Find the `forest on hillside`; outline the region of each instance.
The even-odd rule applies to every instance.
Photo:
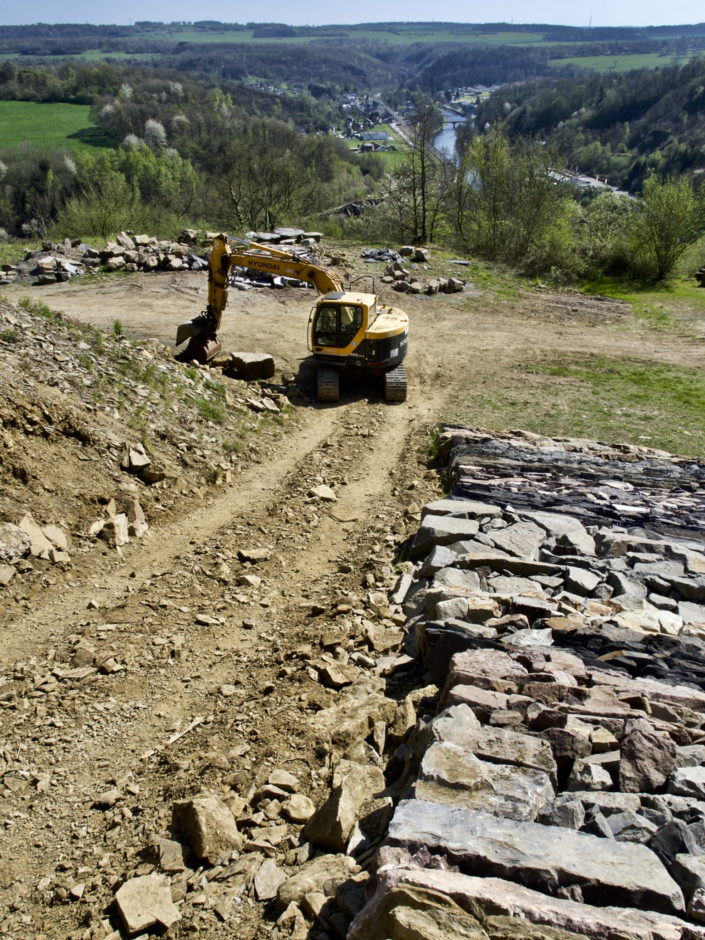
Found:
[[[499,89],[479,106],[477,118],[479,127],[501,124],[512,137],[539,137],[550,140],[562,149],[567,164],[578,167],[582,172],[607,179],[612,185],[635,191],[639,190],[648,176],[654,172],[661,177],[687,176],[698,181],[705,168],[705,57],[698,57],[681,66],[660,69],[632,71],[619,75],[591,75],[571,80],[555,79],[515,85]]]
[[[363,38],[351,27],[308,33],[278,24],[140,24],[135,27],[82,27],[0,28],[0,46],[25,43],[24,51],[0,58],[0,101],[84,109],[95,131],[49,148],[27,140],[0,148],[0,237],[108,237],[126,227],[172,237],[185,227],[221,228],[235,234],[293,223],[371,241],[434,241],[561,282],[607,272],[661,280],[685,265],[692,271],[705,260],[698,246],[705,225],[704,150],[705,58],[693,53],[705,34],[699,26],[655,33],[593,30],[587,43],[582,32],[547,30],[537,35],[502,24],[474,28],[473,41],[461,49],[464,27],[452,41],[439,23],[434,42],[419,24],[378,24]],[[568,66],[555,70],[560,41],[566,51],[667,48],[690,43],[690,55],[682,65],[608,74]],[[476,119],[462,127],[454,162],[440,158],[432,145],[442,122],[438,108],[474,84],[500,86],[478,104]],[[350,145],[354,131],[391,118],[396,108],[405,123],[405,141],[393,156]],[[105,49],[114,43],[145,43],[155,61],[66,54],[72,42],[92,49],[99,31]],[[562,174],[565,168],[579,168],[639,194],[637,199],[622,199],[607,189],[575,190]],[[664,217],[677,221],[664,232]]]

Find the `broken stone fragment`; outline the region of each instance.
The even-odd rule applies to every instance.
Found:
[[[113,517],[105,520],[98,534],[111,548],[119,548],[129,542],[128,522],[127,515],[123,513],[119,513]]]
[[[308,821],[315,814],[315,806],[309,798],[301,794],[294,794],[282,804],[282,813],[294,823],[303,823]]]
[[[271,555],[271,551],[266,548],[245,548],[238,550],[238,557],[240,561],[245,562],[255,563],[268,560]]]
[[[31,540],[29,535],[20,527],[10,523],[0,523],[0,562],[13,563],[28,556],[31,550]]]
[[[32,556],[44,559],[49,560],[52,547],[52,543],[45,535],[30,513],[26,513],[19,523],[19,528],[28,536],[30,543],[30,552]]]
[[[140,538],[147,532],[149,528],[143,511],[138,499],[134,498],[129,501],[127,511],[128,532],[130,537]]]
[[[123,444],[120,465],[122,469],[132,473],[139,474],[149,466],[151,461],[142,444],[134,445]]]
[[[7,586],[15,575],[16,571],[14,565],[0,564],[0,586]]]
[[[318,810],[303,830],[303,838],[332,851],[344,851],[349,837],[358,818],[360,808],[383,793],[385,786],[384,775],[377,767],[344,760],[339,763],[333,777],[333,789],[328,799]]]
[[[154,924],[158,924],[167,929],[179,920],[181,915],[173,903],[168,879],[163,875],[153,873],[128,880],[116,893],[116,903],[127,930],[131,935],[145,930]]]
[[[608,790],[612,788],[613,784],[612,778],[606,769],[598,764],[585,762],[579,759],[574,762],[566,787],[570,791],[579,791]]]
[[[270,900],[275,897],[280,886],[287,880],[287,876],[276,864],[272,859],[267,859],[260,867],[257,872],[254,879],[254,889],[258,900]]]
[[[705,800],[705,766],[697,766],[693,767],[684,767],[676,769],[671,775],[669,779],[667,788],[669,793],[689,797],[693,797],[699,800]]]
[[[626,723],[624,736],[620,745],[620,759],[618,777],[620,790],[624,792],[652,792],[660,789],[676,767],[676,745],[667,733],[654,728],[650,722],[644,719],[633,719]]]
[[[182,871],[186,868],[186,864],[184,856],[184,846],[180,843],[174,840],[160,838],[157,847],[159,862],[159,866],[163,872],[177,872]]]
[[[328,486],[324,484],[321,484],[311,488],[309,495],[317,499],[324,501],[336,501],[337,497],[332,489]]]
[[[304,896],[312,892],[319,892],[328,897],[334,896],[338,886],[351,876],[358,873],[360,869],[353,859],[343,854],[326,854],[300,865],[294,876],[287,879],[279,888],[277,894],[277,905],[280,910],[284,909],[292,902],[299,904]]]
[[[268,783],[281,789],[293,793],[299,788],[300,782],[296,776],[282,769],[275,769],[269,776],[267,780]]]
[[[58,526],[50,524],[46,526],[42,527],[42,532],[47,539],[51,542],[55,549],[62,552],[67,552],[70,546],[68,537],[65,531]]]
[[[177,802],[172,809],[172,822],[175,832],[180,833],[195,854],[197,858],[206,860],[213,865],[234,850],[239,850],[243,842],[231,810],[221,800],[214,796],[199,796],[191,799]]]

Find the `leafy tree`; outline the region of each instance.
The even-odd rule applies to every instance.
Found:
[[[678,262],[690,245],[694,244],[705,230],[705,215],[702,192],[696,194],[689,180],[685,179],[661,181],[653,175],[646,180],[641,197],[635,203],[630,229],[630,239],[634,249],[635,265],[656,281],[666,280],[672,275]]]
[[[553,174],[554,167],[563,165],[560,158],[552,149],[537,141],[521,140],[513,145],[502,128],[493,128],[489,133],[475,138],[465,152],[458,171],[451,204],[456,231],[462,240],[489,257],[520,264],[531,269],[535,257],[540,255],[552,228],[562,222],[569,199]]]
[[[443,125],[442,116],[433,102],[427,96],[419,95],[415,101],[414,111],[409,123],[412,130],[411,149],[407,164],[407,175],[412,213],[412,241],[423,243],[429,239],[429,219],[433,190],[440,164],[433,152],[433,140]]]
[[[167,142],[167,137],[165,129],[163,125],[160,121],[151,118],[146,121],[145,125],[144,138],[146,142],[152,149],[157,150],[165,147]]]
[[[308,178],[305,165],[299,157],[296,133],[285,124],[275,121],[254,121],[234,143],[229,155],[227,173],[230,195],[236,219],[240,226],[268,230],[305,208]]]
[[[117,159],[113,152],[94,158],[85,154],[79,155],[79,188],[77,193],[69,198],[60,210],[54,228],[62,236],[79,234],[83,237],[98,236],[105,240],[114,233],[136,225],[140,206],[138,191],[116,167]]]
[[[633,208],[632,200],[624,195],[619,195],[610,190],[606,190],[590,200],[581,216],[580,249],[587,269],[594,273],[602,271],[625,271],[629,266],[628,231]]]

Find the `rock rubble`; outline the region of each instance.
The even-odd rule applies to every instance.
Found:
[[[136,272],[162,272],[201,271],[207,268],[211,242],[216,233],[200,233],[194,230],[185,230],[178,241],[161,240],[149,235],[121,232],[116,239],[98,248],[86,244],[80,239],[65,239],[63,243],[44,242],[41,249],[28,252],[23,260],[15,265],[5,264],[0,271],[0,286],[21,280],[40,285],[67,281],[72,277],[99,271],[109,273],[117,271]],[[247,233],[250,240],[264,244],[310,247],[317,245],[322,236],[316,232],[307,233],[297,229],[279,229],[272,233]],[[241,290],[253,286],[283,286],[288,283],[298,285],[298,281],[282,278],[276,278],[254,271],[250,276],[239,275],[234,281]]]
[[[394,754],[403,767],[396,790],[399,798],[377,858],[372,895],[349,929],[350,940],[399,940],[408,936],[493,938],[526,937],[692,938],[705,936],[705,542],[701,529],[703,464],[640,448],[613,448],[582,441],[551,441],[526,434],[496,440],[469,429],[448,429],[439,445],[449,462],[454,495],[426,505],[409,553],[413,563],[394,594],[406,613],[405,645],[440,691],[435,710],[423,711]]]

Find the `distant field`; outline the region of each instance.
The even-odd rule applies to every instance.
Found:
[[[13,101],[0,101],[0,148],[8,148],[27,141],[52,149],[65,146],[72,149],[101,148],[110,145],[98,127],[90,120],[90,106],[61,103],[44,103]]]
[[[334,40],[368,41],[402,45],[422,42],[427,43],[456,43],[499,45],[532,45],[544,42],[543,34],[539,32],[519,31],[498,31],[494,33],[479,31],[466,24],[409,24],[336,26],[316,29],[309,33],[303,32],[290,36],[264,38],[255,36],[252,29],[202,31],[191,26],[164,25],[160,28],[142,31],[134,37],[141,42],[211,44],[297,44]],[[95,49],[74,58],[102,59],[126,57],[134,58],[134,54],[114,53]]]
[[[550,60],[550,66],[560,67],[570,65],[599,72],[625,72],[631,70],[664,68],[685,61],[686,57],[674,55],[663,56],[656,53],[644,54],[627,54],[616,56],[609,55],[597,56],[575,56]]]

